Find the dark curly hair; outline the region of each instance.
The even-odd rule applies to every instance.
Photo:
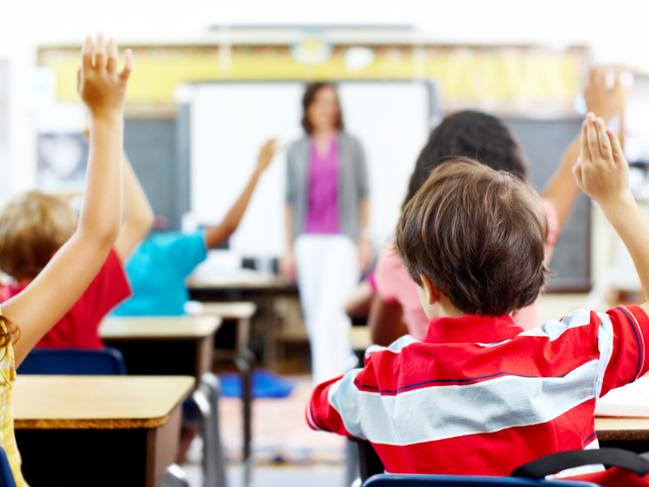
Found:
[[[527,172],[528,164],[520,146],[509,129],[499,118],[482,112],[466,110],[449,115],[432,131],[416,162],[415,168],[410,178],[407,195],[404,205],[410,200],[427,179],[433,169],[451,158],[460,156],[469,157],[494,169],[508,172],[523,180],[527,180]]]
[[[336,99],[338,106],[338,116],[335,123],[335,128],[339,131],[344,131],[344,123],[340,101],[338,97],[336,85],[334,83],[318,81],[310,83],[306,86],[302,101],[302,108],[303,110],[301,122],[303,128],[306,134],[311,135],[313,132],[314,127],[308,115],[308,109],[314,101],[319,91],[325,88],[329,88],[333,89],[336,95]]]

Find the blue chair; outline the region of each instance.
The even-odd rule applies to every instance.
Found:
[[[18,374],[70,375],[126,375],[126,369],[123,357],[120,351],[112,348],[106,348],[102,350],[62,349],[35,349],[30,352],[18,369]]]
[[[4,449],[0,447],[0,487],[16,487],[15,481]]]
[[[462,476],[434,475],[398,475],[380,474],[372,477],[365,482],[364,487],[477,487],[483,486],[500,487],[599,487],[595,484],[586,482],[566,481],[536,480],[508,477]]]

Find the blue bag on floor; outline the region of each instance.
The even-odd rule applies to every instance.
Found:
[[[254,398],[284,398],[289,396],[293,390],[295,385],[293,382],[283,378],[263,369],[255,369],[252,374],[252,390]],[[240,375],[235,373],[221,373],[219,376],[223,396],[240,398],[242,394],[241,379]]]

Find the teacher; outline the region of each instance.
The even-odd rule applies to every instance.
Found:
[[[348,336],[351,323],[344,311],[344,302],[357,284],[361,271],[371,263],[372,251],[368,229],[370,209],[368,172],[363,147],[357,138],[345,132],[342,111],[335,87],[332,83],[317,82],[307,85],[302,101],[303,112],[302,121],[305,136],[292,143],[287,151],[286,205],[285,209],[286,251],[282,261],[282,271],[291,282],[296,276],[311,349],[313,380],[317,383],[335,377],[355,364]]]

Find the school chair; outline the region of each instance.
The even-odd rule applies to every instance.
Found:
[[[190,487],[190,484],[187,478],[186,474],[183,469],[176,464],[171,464],[167,469],[160,483],[160,487]]]
[[[60,349],[35,349],[30,352],[18,369],[18,374],[91,375],[126,375],[126,369],[123,357],[120,351],[108,347],[102,350]]]
[[[543,480],[537,480],[509,477],[461,476],[435,475],[400,475],[380,474],[372,477],[364,483],[364,487],[478,487],[482,486],[495,487],[598,487],[597,485],[587,482]]]
[[[225,487],[227,482],[225,457],[220,430],[219,413],[219,402],[221,395],[221,386],[218,378],[215,374],[207,372],[201,377],[201,381],[196,393],[200,393],[205,399],[206,403],[199,404],[203,417],[201,432],[203,439],[203,457],[204,487]],[[198,400],[194,396],[194,401]]]
[[[0,446],[0,487],[16,487],[15,481],[4,449]]]

